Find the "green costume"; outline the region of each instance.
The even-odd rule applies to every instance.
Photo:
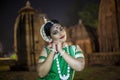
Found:
[[[49,75],[47,75],[43,78],[39,78],[36,80],[61,80],[59,74],[58,73],[58,69],[56,61],[57,58],[59,61],[61,73],[63,75],[67,75],[68,68],[68,64],[66,62],[60,54],[59,54],[55,57],[54,58],[51,69],[50,70],[48,74]],[[68,46],[62,49],[66,51],[64,52],[66,52],[70,55],[75,58],[81,58],[79,57],[84,58],[83,52],[82,51],[78,51],[77,48],[77,46],[73,45],[72,46]],[[70,69],[70,73],[69,71],[70,75],[69,78],[66,80],[73,80],[74,76],[74,72],[75,72],[71,67]],[[48,48],[46,48],[47,54],[51,53],[50,52],[50,49]],[[46,57],[42,56],[38,57],[41,59],[44,59],[45,61]]]

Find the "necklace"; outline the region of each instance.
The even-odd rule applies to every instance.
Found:
[[[57,56],[56,60],[58,72],[59,76],[61,80],[68,80],[68,79],[70,75],[70,68],[68,64],[67,71],[67,75],[63,75],[62,76],[60,67],[58,58]]]

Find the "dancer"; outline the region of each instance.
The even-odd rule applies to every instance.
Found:
[[[80,71],[84,69],[85,62],[83,52],[79,46],[77,45],[68,45],[66,41],[67,37],[66,32],[63,26],[61,26],[61,24],[56,20],[50,20],[52,21],[48,21],[44,24],[42,26],[40,30],[41,35],[43,39],[47,42],[48,42],[48,45],[43,48],[40,54],[40,56],[38,62],[37,69],[39,77],[38,80],[73,80],[74,78],[74,72],[76,71]]]

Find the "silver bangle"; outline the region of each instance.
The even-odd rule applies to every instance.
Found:
[[[51,48],[50,50],[53,52],[57,52],[55,49]]]
[[[61,53],[61,56],[64,56],[62,55],[66,52],[65,51],[64,49]]]

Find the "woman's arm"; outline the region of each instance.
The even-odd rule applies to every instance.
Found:
[[[71,56],[67,53],[66,52],[62,54],[62,56],[64,59],[74,70],[79,71],[83,70],[85,66],[85,60],[82,53],[82,56],[83,58],[78,57],[80,58],[75,58]],[[77,47],[77,51],[81,51],[80,47],[78,45]],[[61,51],[60,53],[62,53]]]
[[[71,57],[68,53],[65,52],[62,56],[65,60],[74,70],[79,71],[83,70],[85,65],[85,61],[84,58],[75,58]]]
[[[54,52],[50,52],[50,54],[48,56],[45,49],[43,49],[40,55],[41,56],[45,56],[46,58],[44,62],[43,60],[43,62],[39,60],[39,62],[40,62],[42,63],[38,63],[37,68],[38,73],[40,77],[45,77],[48,73],[51,67],[53,60],[54,56]]]

